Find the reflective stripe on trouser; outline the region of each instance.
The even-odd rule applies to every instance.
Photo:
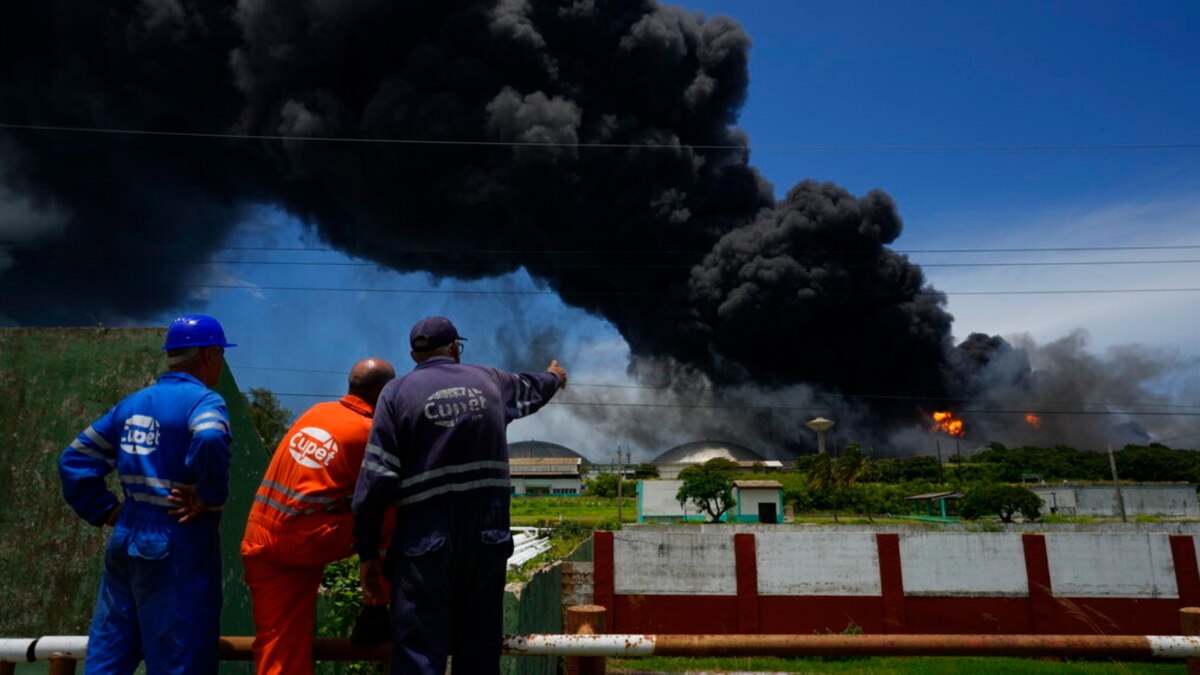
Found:
[[[243,558],[247,583],[251,591],[255,629],[255,637],[252,648],[256,675],[311,675],[314,670],[312,647],[318,589],[323,573],[324,566],[306,567],[280,567],[267,562],[264,556],[248,556]]]
[[[174,528],[155,523],[135,522],[127,526],[118,525],[106,550],[105,565],[90,631],[85,673],[100,675],[123,675],[134,672],[139,661],[145,659],[147,672],[166,675],[211,675],[217,672],[217,645],[222,592],[219,546],[215,527]]]

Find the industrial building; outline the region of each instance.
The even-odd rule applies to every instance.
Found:
[[[509,461],[512,496],[578,496],[582,491],[582,478],[589,463],[582,455],[559,444],[533,440],[514,443],[509,445]]]

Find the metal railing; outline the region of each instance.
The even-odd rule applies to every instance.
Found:
[[[504,637],[504,654],[523,656],[566,656],[568,674],[589,675],[605,672],[605,660],[610,657],[677,656],[731,656],[824,657],[873,656],[968,656],[1047,657],[1142,660],[1157,659],[1189,659],[1189,672],[1200,672],[1200,607],[1180,610],[1181,635],[1147,636],[1091,635],[770,635],[764,634],[672,635],[604,634],[605,610],[597,605],[568,608],[566,635],[513,635]],[[77,662],[86,658],[87,638],[83,636],[49,636],[40,638],[0,639],[0,675],[14,675],[16,663],[49,660],[51,675],[74,674]],[[388,644],[369,649],[357,647],[344,638],[316,638],[312,655],[315,661],[386,661],[391,653]],[[220,637],[219,655],[222,660],[250,661],[253,637]]]

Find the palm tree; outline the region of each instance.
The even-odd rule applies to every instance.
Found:
[[[869,467],[869,458],[870,450],[864,453],[858,444],[849,444],[840,454],[832,468],[835,483],[848,491],[868,474]],[[868,521],[874,522],[870,511],[869,500],[864,493],[863,504]]]
[[[839,484],[838,474],[835,469],[835,462],[828,453],[820,453],[814,457],[807,471],[807,476],[810,488],[816,494],[829,494],[833,505],[833,513],[834,521],[838,523],[837,504],[838,506],[837,491]]]

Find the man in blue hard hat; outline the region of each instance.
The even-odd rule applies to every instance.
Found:
[[[498,675],[506,562],[513,551],[509,514],[510,487],[506,427],[512,421],[538,411],[567,383],[567,372],[553,360],[545,372],[511,373],[488,367],[460,363],[464,339],[448,318],[431,316],[416,323],[410,333],[411,356],[417,364],[413,372],[389,382],[379,397],[352,505],[355,521],[355,548],[361,559],[360,577],[367,602],[381,598],[385,573],[391,584],[393,643],[389,673],[408,675],[442,675],[449,655],[455,673]],[[396,522],[385,564],[379,553],[384,515],[395,504]]]
[[[91,627],[84,672],[107,674],[132,673],[143,659],[150,674],[216,673],[222,591],[219,534],[220,510],[227,497],[232,436],[225,401],[213,390],[224,367],[224,349],[231,347],[219,322],[205,314],[176,318],[167,331],[164,347],[168,368],[156,383],[125,398],[79,434],[60,456],[59,468],[65,500],[80,516],[95,526],[114,526],[105,554],[105,564]],[[123,501],[107,489],[104,478],[115,469],[123,489]]]

